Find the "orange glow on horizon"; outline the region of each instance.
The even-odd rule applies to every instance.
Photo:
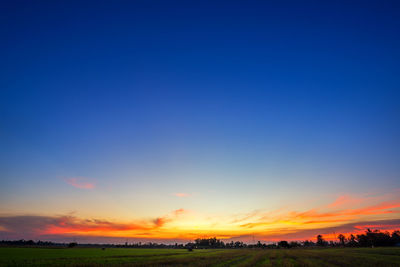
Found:
[[[314,239],[317,234],[322,234],[326,240],[333,240],[335,235],[341,233],[345,235],[361,233],[368,228],[394,231],[400,228],[400,201],[397,197],[376,203],[369,203],[357,202],[363,206],[356,208],[350,208],[343,204],[352,198],[339,198],[334,202],[318,208],[313,208],[303,211],[297,211],[281,209],[273,211],[254,211],[246,214],[226,215],[215,215],[205,214],[181,208],[155,218],[130,221],[122,221],[98,219],[86,219],[75,216],[61,216],[57,217],[41,216],[31,216],[35,220],[31,230],[38,236],[75,236],[137,238],[141,239],[190,240],[201,237],[217,237],[221,239],[238,239],[245,240],[252,236],[264,241]],[[12,221],[7,224],[1,224],[4,218],[0,217],[0,228],[7,232],[19,232],[18,224]],[[14,219],[19,223],[18,216],[9,218]],[[29,216],[24,216],[24,221],[29,220]],[[22,226],[26,227],[29,222]]]

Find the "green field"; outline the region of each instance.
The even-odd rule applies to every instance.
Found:
[[[108,248],[104,250],[97,248],[75,248],[71,249],[57,248],[8,248],[2,247],[0,251],[0,266],[114,266],[212,266],[358,266],[400,266],[400,248],[339,248],[317,249],[273,249],[257,250],[245,249],[231,250],[213,249],[195,250],[191,252],[180,249],[141,249],[119,248]]]

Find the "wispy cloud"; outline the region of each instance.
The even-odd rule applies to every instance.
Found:
[[[86,190],[94,189],[96,185],[95,181],[92,179],[90,179],[82,177],[71,177],[73,178],[69,178],[65,179],[66,183],[67,183],[70,185],[80,189],[88,189]]]
[[[311,209],[304,211],[287,211],[286,213],[276,214],[272,214],[268,213],[264,215],[260,213],[257,218],[252,218],[247,222],[243,222],[239,227],[248,228],[253,228],[269,226],[278,224],[289,225],[298,225],[321,224],[344,223],[353,221],[364,218],[368,216],[400,213],[400,201],[398,198],[397,200],[387,201],[358,208],[346,208],[344,207],[330,211],[321,211],[318,209]]]
[[[334,208],[341,207],[345,205],[354,205],[359,204],[366,200],[366,198],[356,197],[351,196],[347,194],[345,195],[340,195],[335,201],[328,205],[329,208]]]
[[[177,197],[183,198],[186,197],[190,197],[191,195],[192,194],[184,193],[174,193],[173,195]]]
[[[180,208],[182,209],[179,209],[175,210],[168,214],[160,217],[157,217],[154,221],[154,222],[157,227],[161,227],[165,224],[172,221],[177,219],[180,215],[187,213],[187,210]]]
[[[188,210],[186,210],[182,208],[176,210],[174,210],[173,213],[176,217],[177,216],[187,213],[188,213]]]

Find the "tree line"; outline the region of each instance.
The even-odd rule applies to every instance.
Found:
[[[338,234],[336,240],[326,241],[322,235],[317,235],[316,242],[310,240],[300,241],[288,241],[284,240],[274,243],[267,244],[259,241],[255,244],[246,244],[241,241],[225,243],[222,241],[215,238],[201,239],[196,239],[194,243],[190,243],[188,244],[194,248],[287,248],[310,247],[372,247],[395,246],[400,246],[400,231],[396,230],[391,233],[389,232],[382,232],[378,230],[372,230],[368,229],[362,234],[356,234],[358,235],[351,234],[347,237],[342,234]]]
[[[150,242],[142,243],[143,242],[133,243],[124,242],[126,244],[79,244],[75,242],[69,243],[57,243],[45,241],[21,240],[9,241],[11,240],[4,240],[0,241],[0,246],[40,246],[44,247],[55,246],[76,247],[74,246],[99,247],[105,248],[108,247],[142,248],[172,248],[181,249],[185,248],[190,250],[195,249],[222,248],[232,249],[251,248],[287,248],[310,247],[371,247],[394,246],[400,246],[400,231],[398,230],[391,232],[384,232],[377,230],[372,230],[368,229],[362,234],[352,234],[346,237],[344,234],[338,234],[336,240],[326,241],[322,235],[317,235],[316,242],[310,240],[300,241],[288,241],[284,240],[274,243],[267,244],[260,241],[254,244],[247,244],[240,241],[235,241],[225,242],[215,237],[211,238],[200,238],[185,244],[166,244]]]
[[[317,235],[316,242],[310,240],[300,241],[290,241],[283,240],[275,243],[267,244],[259,241],[255,244],[246,244],[240,241],[225,243],[222,241],[215,238],[201,239],[196,239],[194,243],[188,243],[195,248],[286,248],[309,247],[372,247],[395,246],[400,246],[400,231],[396,230],[391,233],[389,232],[382,232],[378,230],[373,230],[367,229],[365,233],[356,235],[352,234],[347,237],[342,234],[338,234],[336,240],[326,241],[322,235]]]

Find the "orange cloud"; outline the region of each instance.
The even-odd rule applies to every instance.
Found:
[[[160,217],[158,219],[157,217],[154,221],[154,224],[158,227],[162,227],[163,225],[169,221],[171,220],[165,217]]]
[[[317,235],[319,234],[323,235],[324,239],[331,240],[337,240],[337,235],[341,233],[348,237],[351,234],[357,235],[365,232],[368,228],[391,232],[400,228],[400,219],[390,219],[388,220],[381,220],[361,221],[350,223],[344,223],[334,226],[328,226],[328,225],[316,228],[304,229],[284,227],[276,228],[270,230],[256,231],[252,230],[249,234],[244,234],[235,236],[231,236],[231,240],[239,240],[251,242],[255,236],[258,240],[269,241],[275,241],[286,240],[290,241],[295,240],[315,240]]]
[[[281,212],[277,210],[275,214],[267,213],[263,215],[258,212],[243,217],[242,219],[233,221],[233,223],[240,222],[239,228],[255,229],[263,227],[272,227],[280,225],[294,225],[298,227],[310,227],[306,225],[321,225],[348,223],[369,216],[400,213],[400,199],[386,201],[376,204],[372,204],[362,207],[350,209],[344,208],[344,204],[353,203],[362,203],[362,199],[347,197],[340,197],[333,203],[326,207],[336,207],[336,209],[332,211],[320,211],[320,209],[313,208],[302,212],[294,211]]]
[[[80,189],[91,189],[95,188],[95,183],[91,181],[90,181],[86,178],[81,177],[78,177],[74,178],[69,178],[65,180],[70,185]]]
[[[377,205],[376,205],[358,209],[352,209],[346,210],[341,213],[344,215],[375,215],[393,213],[399,213],[400,211],[398,210],[392,210],[400,207],[400,203],[382,203]]]
[[[328,204],[328,208],[335,208],[340,207],[344,205],[353,205],[361,203],[361,202],[366,199],[352,197],[349,195],[340,195],[335,201],[329,205]]]
[[[186,213],[187,211],[181,208],[173,211],[171,213],[155,219],[154,222],[157,227],[161,227],[165,224],[174,220],[180,215]]]
[[[100,233],[107,233],[124,232],[138,230],[148,230],[156,228],[151,224],[146,222],[124,223],[116,223],[103,220],[99,220],[93,219],[94,220],[86,219],[86,220],[77,218],[72,216],[63,216],[55,219],[52,223],[44,226],[43,229],[38,229],[36,230],[42,234],[60,234],[77,233],[81,234]]]

